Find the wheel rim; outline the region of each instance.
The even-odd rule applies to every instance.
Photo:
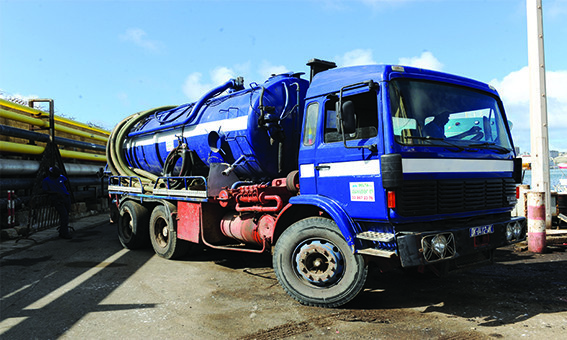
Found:
[[[161,218],[159,218],[155,223],[155,227],[154,232],[155,238],[157,245],[163,248],[165,248],[167,245],[169,241],[169,231],[167,221]]]
[[[332,285],[340,280],[344,272],[344,257],[337,246],[330,242],[325,240],[306,240],[297,246],[294,252],[294,267],[297,275],[311,284],[322,287]]]

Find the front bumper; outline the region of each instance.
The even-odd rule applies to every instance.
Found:
[[[457,261],[476,258],[476,255],[489,253],[494,249],[526,240],[527,224],[525,217],[514,218],[489,224],[480,224],[464,225],[441,230],[412,232],[408,231],[398,232],[397,236],[398,252],[402,267],[408,267],[434,264],[439,262],[451,260]]]

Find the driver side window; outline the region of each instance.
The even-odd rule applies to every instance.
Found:
[[[378,118],[377,99],[376,92],[372,91],[343,97],[343,102],[350,101],[354,104],[356,127],[355,133],[346,135],[346,140],[361,139],[369,139],[377,136],[378,126]],[[338,97],[331,97],[325,102],[324,139],[324,143],[330,143],[342,141],[342,135],[338,124],[336,107],[338,104]]]

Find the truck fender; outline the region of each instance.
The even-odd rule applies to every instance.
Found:
[[[314,216],[319,216],[319,212],[323,211],[336,223],[344,238],[349,246],[354,249],[355,236],[357,228],[355,224],[342,207],[335,201],[326,197],[315,195],[302,195],[300,196],[292,197],[289,204],[285,207],[279,215],[276,221],[275,232],[273,240],[276,241],[278,236],[290,225],[301,219]]]

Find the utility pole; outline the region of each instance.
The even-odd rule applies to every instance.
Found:
[[[547,102],[545,72],[543,27],[542,0],[527,0],[527,31],[529,75],[530,91],[530,121],[531,131],[530,135],[532,167],[532,181],[531,188],[533,191],[545,193],[545,224],[547,229],[551,228],[550,189],[549,151],[548,132]]]

